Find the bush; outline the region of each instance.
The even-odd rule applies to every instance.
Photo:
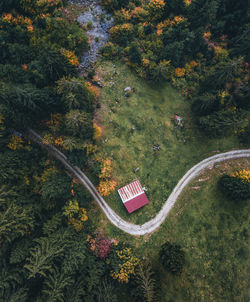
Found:
[[[245,200],[250,198],[250,181],[242,178],[228,175],[223,175],[220,179],[218,185],[219,183],[219,187],[221,190],[228,198],[236,201],[241,200]]]
[[[166,242],[166,243],[162,245],[159,254],[159,259],[164,268],[168,271],[173,274],[180,274],[182,271],[183,266],[185,262],[184,252],[179,245],[175,244],[171,244],[170,242]]]
[[[216,137],[216,136],[229,135],[240,133],[242,129],[244,129],[247,120],[246,117],[247,113],[244,111],[235,111],[231,109],[224,109],[217,112],[213,113],[209,115],[203,116],[199,118],[199,124],[202,130],[209,136]]]
[[[241,133],[240,133],[239,137],[240,141],[244,146],[249,147],[250,147],[250,123],[249,123],[246,128],[245,127]]]

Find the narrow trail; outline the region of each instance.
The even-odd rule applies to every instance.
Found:
[[[229,151],[229,152],[218,154],[205,159],[191,168],[181,179],[176,186],[159,212],[153,219],[141,225],[133,224],[124,220],[115,212],[111,208],[102,197],[88,178],[78,167],[73,167],[67,160],[66,156],[58,150],[53,145],[44,145],[42,142],[42,138],[33,130],[29,129],[26,135],[33,141],[40,145],[56,158],[71,172],[77,177],[82,184],[89,192],[98,204],[111,223],[128,234],[138,236],[152,233],[157,230],[164,221],[171,210],[174,206],[178,198],[186,186],[198,175],[205,169],[216,163],[227,160],[248,157],[250,157],[250,149]]]

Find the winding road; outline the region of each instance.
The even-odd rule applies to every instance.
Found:
[[[203,170],[219,162],[231,159],[234,159],[246,157],[250,157],[250,150],[236,150],[223,153],[212,156],[202,161],[191,168],[181,179],[178,183],[157,215],[149,221],[141,225],[133,224],[124,220],[118,215],[112,209],[105,201],[85,174],[77,167],[73,167],[67,160],[66,156],[53,146],[51,145],[45,145],[42,143],[42,139],[33,129],[29,129],[26,134],[31,140],[39,144],[55,157],[71,172],[77,177],[82,184],[89,192],[98,204],[111,223],[128,234],[138,236],[152,233],[157,230],[164,221],[171,210],[174,206],[178,198],[184,189],[189,183],[193,179]]]

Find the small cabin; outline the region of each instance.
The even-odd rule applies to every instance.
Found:
[[[131,213],[149,203],[149,201],[139,181],[140,180],[136,180],[131,183],[119,189],[118,192],[123,203],[129,213]]]

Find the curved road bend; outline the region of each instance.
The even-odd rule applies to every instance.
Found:
[[[202,161],[191,168],[181,179],[176,186],[159,212],[153,219],[141,225],[133,224],[124,220],[118,215],[112,209],[105,201],[88,178],[78,167],[73,167],[67,160],[66,156],[58,150],[53,145],[45,145],[42,143],[42,139],[36,132],[31,129],[29,129],[27,133],[30,139],[39,144],[60,161],[68,170],[74,174],[89,192],[98,204],[110,222],[120,229],[129,234],[134,236],[143,235],[151,233],[158,229],[161,224],[162,224],[173,207],[178,198],[184,189],[192,179],[199,175],[201,171],[216,163],[227,160],[246,157],[250,157],[250,150],[236,150],[223,153],[212,156]]]

